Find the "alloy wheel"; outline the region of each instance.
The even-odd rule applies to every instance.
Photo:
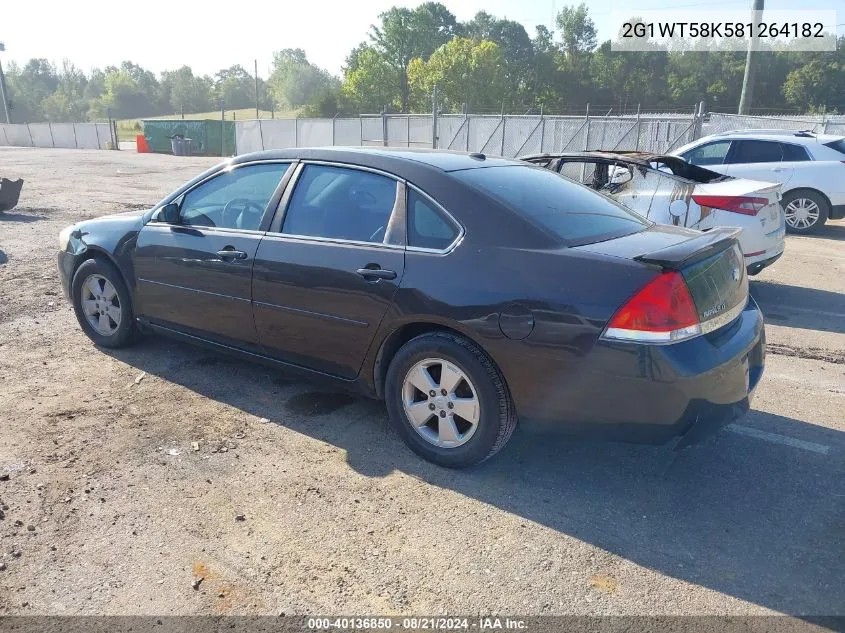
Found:
[[[477,391],[466,373],[454,363],[440,358],[427,358],[417,363],[408,371],[403,382],[403,407],[409,421],[418,434],[429,443],[440,448],[455,448],[466,443],[476,432],[480,419],[480,403]]]
[[[121,320],[121,311],[120,300],[115,287],[108,279],[99,274],[92,274],[86,278],[81,288],[81,304],[82,310],[88,322],[97,333],[104,336],[111,336],[118,330]]]

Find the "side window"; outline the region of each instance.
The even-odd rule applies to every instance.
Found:
[[[772,162],[780,162],[783,156],[782,147],[780,143],[769,141],[747,140],[741,140],[737,142],[737,147],[731,156],[731,164],[763,163]]]
[[[683,158],[688,162],[695,165],[716,165],[723,164],[731,145],[731,141],[727,140],[723,141],[717,141],[705,144],[688,151],[684,153]]]
[[[781,144],[783,154],[782,159],[785,162],[794,162],[809,161],[810,159],[805,148],[801,146],[789,144]]]
[[[223,173],[189,191],[184,197],[180,207],[180,222],[185,225],[258,230],[266,207],[281,179],[288,168],[289,163],[270,163],[243,166]]]
[[[407,240],[408,246],[440,250],[448,248],[457,237],[460,230],[423,196],[411,188],[408,194],[407,221]]]
[[[286,234],[329,238],[376,243],[383,243],[396,199],[397,183],[388,177],[357,169],[320,165],[307,165],[299,178],[285,214],[282,232]]]

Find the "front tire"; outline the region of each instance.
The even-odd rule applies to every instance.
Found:
[[[108,261],[96,258],[87,260],[81,264],[74,275],[71,288],[71,295],[74,309],[78,322],[85,333],[96,345],[108,348],[118,348],[127,346],[137,339],[137,330],[129,292],[118,269]]]
[[[416,337],[404,345],[391,360],[385,383],[385,397],[390,419],[407,445],[424,459],[449,468],[462,468],[478,464],[498,452],[510,439],[517,421],[515,407],[503,378],[486,354],[467,339],[448,332],[433,332]]]
[[[827,200],[820,193],[806,189],[791,191],[783,196],[782,203],[784,211],[787,232],[795,234],[807,234],[816,232],[822,228],[829,216],[830,206]]]

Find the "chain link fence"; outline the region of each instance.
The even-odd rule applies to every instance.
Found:
[[[513,157],[543,152],[595,150],[632,150],[667,152],[696,138],[702,119],[694,115],[661,114],[592,117],[588,116],[495,115],[457,114],[427,115],[381,114],[352,118],[237,121],[235,134],[238,153],[277,148],[327,146],[366,146],[435,148],[479,152],[491,155]]]
[[[750,116],[716,113],[702,115],[698,111],[690,114],[666,113],[648,113],[618,116],[447,114],[379,114],[354,117],[238,120],[234,123],[236,151],[240,154],[267,149],[327,146],[369,146],[447,149],[480,152],[494,156],[516,157],[534,153],[595,150],[636,150],[663,154],[705,135],[744,129],[808,130],[818,133],[845,135],[845,116]],[[47,147],[104,149],[114,145],[113,128],[107,123],[34,123],[30,124],[0,124],[0,145]]]

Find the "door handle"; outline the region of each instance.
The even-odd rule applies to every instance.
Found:
[[[242,251],[236,250],[232,248],[229,248],[217,251],[217,255],[224,260],[242,260],[247,258],[247,253]]]
[[[776,167],[775,168],[771,168],[771,171],[776,172],[780,172],[784,171],[784,168]]]
[[[376,282],[382,279],[388,280],[392,280],[396,278],[397,274],[395,271],[378,268],[365,268],[367,267],[357,269],[357,273],[363,277],[368,281]]]

